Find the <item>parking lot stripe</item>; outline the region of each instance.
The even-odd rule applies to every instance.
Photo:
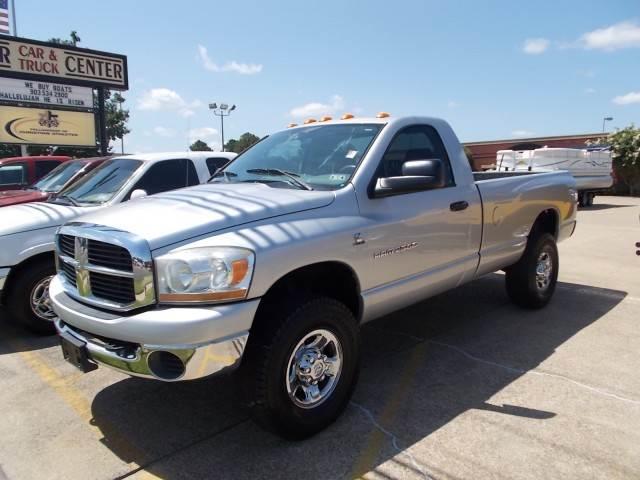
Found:
[[[38,353],[26,350],[25,345],[21,345],[14,341],[12,345],[26,363],[38,376],[42,381],[59,395],[67,405],[71,407],[86,425],[87,424],[100,440],[102,436],[100,429],[91,425],[93,417],[89,400],[79,390],[72,385],[82,374],[78,374],[68,377],[64,377],[46,363]],[[118,444],[120,449],[131,452],[137,458],[144,458],[148,456],[123,436],[119,434],[111,434],[109,440],[110,444]],[[140,465],[134,461],[127,464],[134,469],[141,469]],[[144,471],[144,478],[151,479],[160,478]],[[110,430],[116,432],[115,427]]]
[[[399,408],[403,404],[413,382],[416,378],[416,373],[423,362],[428,349],[428,344],[424,342],[417,345],[413,350],[411,357],[403,370],[395,389],[391,393],[378,420],[373,422],[375,429],[370,436],[368,441],[354,465],[349,478],[359,478],[373,466],[382,447],[382,443],[389,434],[389,429]],[[397,444],[397,437],[391,433],[392,442],[395,448],[408,456],[412,462],[423,474],[425,478],[431,478],[409,453],[407,449],[403,450]],[[370,413],[369,419],[376,419],[370,412],[359,405],[354,405],[363,410]]]

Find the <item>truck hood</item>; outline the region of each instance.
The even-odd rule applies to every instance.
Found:
[[[232,183],[228,184],[208,184],[181,189],[129,202],[82,217],[79,221],[106,226],[136,234],[147,241],[152,250],[195,237],[236,226],[269,218],[327,206],[335,200],[335,194],[331,191],[312,191],[274,188],[260,183]]]
[[[0,208],[0,236],[8,235],[59,226],[68,221],[84,213],[87,213],[101,207],[78,207],[46,202],[39,202],[35,203],[27,203]]]
[[[36,190],[9,190],[5,191],[0,191],[0,207],[5,206],[24,203],[43,201],[49,198],[49,194],[47,193]]]

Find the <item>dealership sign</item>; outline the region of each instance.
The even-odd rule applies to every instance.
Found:
[[[58,44],[37,41],[4,35],[0,35],[0,76],[43,81],[61,81],[63,78],[65,83],[95,87],[102,86],[113,89],[120,90],[128,90],[127,61],[126,56]]]
[[[10,102],[47,104],[49,105],[91,109],[94,107],[93,102],[93,92],[91,88],[72,85],[65,85],[27,80],[21,80],[10,78],[0,78],[0,101]]]
[[[93,113],[73,111],[2,106],[0,110],[0,143],[59,145],[90,146],[95,146],[96,135],[94,117]]]

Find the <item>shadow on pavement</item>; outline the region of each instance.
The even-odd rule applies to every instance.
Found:
[[[38,350],[50,347],[58,343],[58,337],[54,335],[50,336],[39,336],[32,333],[11,321],[6,310],[0,308],[0,355],[9,354],[24,351]]]
[[[495,405],[489,400],[498,392],[549,357],[559,346],[604,315],[624,299],[625,292],[561,283],[553,301],[547,308],[537,311],[520,310],[509,303],[504,293],[502,275],[494,274],[366,325],[363,329],[363,353],[361,377],[352,402],[340,419],[327,430],[304,442],[286,442],[261,430],[249,421],[235,400],[233,375],[189,383],[167,384],[134,379],[120,381],[99,392],[92,404],[93,424],[102,431],[104,444],[125,462],[135,462],[149,472],[161,478],[338,478],[359,476],[389,460],[411,474],[422,475],[421,468],[399,452],[427,437],[458,416],[472,409],[485,410],[496,414],[522,417],[542,423],[556,414],[536,409],[524,398],[521,405]]]

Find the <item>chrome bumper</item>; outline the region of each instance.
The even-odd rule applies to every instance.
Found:
[[[59,318],[55,324],[61,336],[71,336],[85,344],[89,360],[130,375],[167,381],[189,380],[208,376],[237,366],[243,354],[249,331],[259,304],[259,299],[225,305],[194,307],[177,307],[155,308],[131,315],[107,312],[82,304],[66,294],[57,275],[50,284],[49,294],[52,307]],[[173,362],[171,366],[176,368],[181,365],[183,371],[173,377],[158,369],[158,361],[164,359]]]
[[[2,291],[7,277],[8,277],[10,270],[9,268],[0,268],[0,292]]]
[[[128,375],[171,382],[197,379],[227,370],[231,370],[238,366],[242,357],[248,336],[248,332],[235,337],[202,345],[159,345],[133,344],[127,347],[120,342],[96,338],[92,335],[75,329],[57,318],[55,324],[59,335],[64,338],[73,337],[86,345],[88,359],[95,363],[117,370]]]

